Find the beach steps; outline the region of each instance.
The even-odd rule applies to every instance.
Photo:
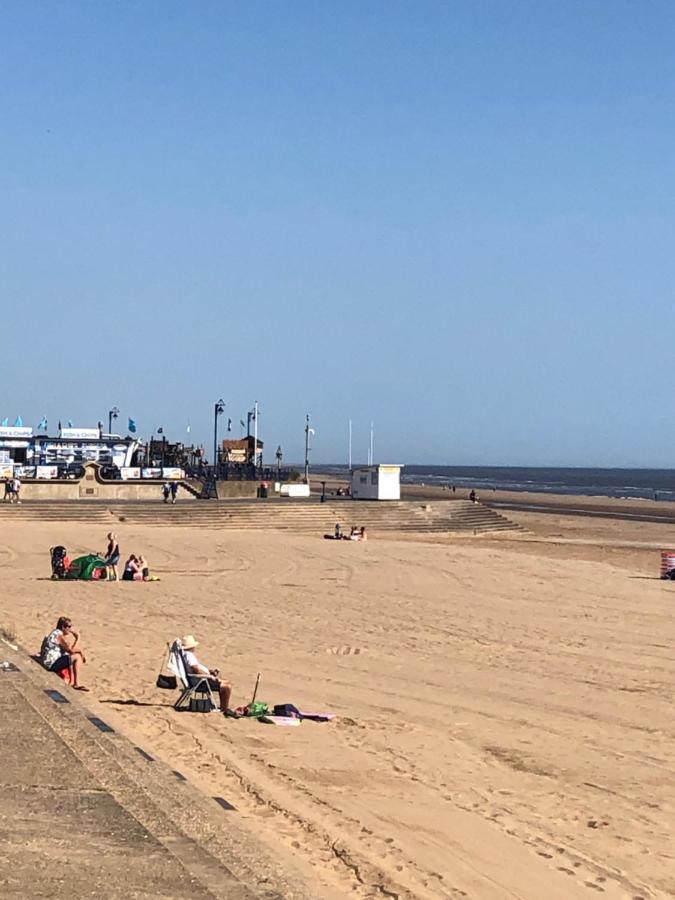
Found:
[[[95,523],[112,527],[118,522],[141,525],[270,530],[282,530],[306,533],[332,533],[337,522],[347,533],[352,525],[363,526],[371,533],[392,532],[432,534],[481,534],[522,530],[520,526],[499,513],[479,503],[457,500],[422,503],[418,501],[353,501],[349,499],[331,499],[324,503],[314,499],[306,500],[269,498],[265,500],[244,499],[213,500],[195,503],[185,498],[173,506],[159,501],[26,501],[20,506],[0,505],[0,523],[13,521],[46,521]]]

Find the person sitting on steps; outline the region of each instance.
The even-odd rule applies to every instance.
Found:
[[[44,667],[50,671],[58,672],[66,668],[70,670],[70,683],[75,690],[88,691],[89,689],[79,683],[81,665],[87,661],[80,644],[80,634],[73,630],[71,619],[62,616],[58,620],[56,626],[43,640],[40,653],[40,661]]]

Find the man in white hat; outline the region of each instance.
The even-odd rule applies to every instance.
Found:
[[[199,645],[192,634],[183,636],[181,642],[185,659],[188,669],[188,674],[193,674],[203,676],[209,676],[209,685],[211,690],[219,692],[221,712],[225,713],[229,712],[232,687],[230,683],[219,679],[219,669],[211,669],[200,663],[193,650]]]

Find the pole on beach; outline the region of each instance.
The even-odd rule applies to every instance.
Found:
[[[353,420],[349,419],[349,425],[348,432],[349,430],[348,451],[348,467],[351,472],[352,465],[352,421]]]
[[[258,672],[257,677],[255,684],[253,695],[251,701],[251,705],[254,703],[256,698],[259,684],[261,675]]]
[[[307,485],[309,482],[309,437],[311,429],[310,428],[310,417],[308,413],[306,416],[305,435],[305,450],[304,473],[304,480]]]
[[[217,440],[218,418],[224,411],[225,405],[224,401],[221,399],[215,403],[214,410],[214,449],[213,456],[214,478],[217,478]]]
[[[257,399],[254,403],[254,410],[253,414],[254,424],[254,451],[253,456],[254,470],[254,474],[258,475],[257,474],[257,461],[258,427],[258,402]]]

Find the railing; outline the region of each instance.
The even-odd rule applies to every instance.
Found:
[[[272,467],[254,467],[254,465],[222,463],[217,466],[191,466],[184,467],[187,478],[192,478],[202,481],[213,479],[224,481],[289,481],[291,469]]]

